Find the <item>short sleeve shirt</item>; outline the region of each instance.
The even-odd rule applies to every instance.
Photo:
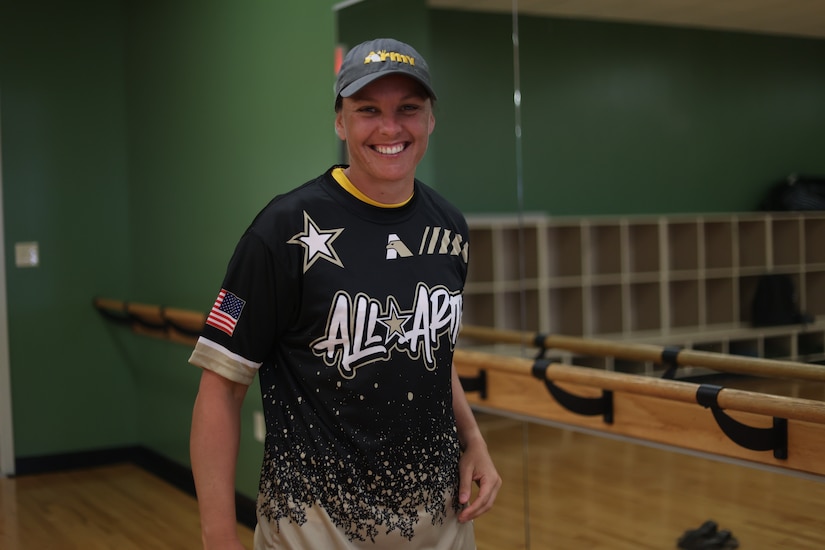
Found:
[[[459,448],[452,406],[451,379],[452,355],[459,331],[468,258],[468,228],[461,213],[429,187],[417,181],[412,199],[400,208],[378,208],[354,197],[334,180],[332,170],[288,193],[273,199],[258,215],[242,237],[230,261],[220,292],[190,362],[247,385],[258,374],[267,429],[258,500],[259,548],[383,548],[475,548],[471,526],[456,523]]]

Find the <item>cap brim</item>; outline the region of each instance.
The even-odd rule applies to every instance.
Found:
[[[435,93],[429,85],[416,77],[405,70],[383,70],[383,71],[366,75],[354,81],[343,88],[339,93],[340,96],[346,98],[350,97],[372,82],[384,77],[395,74],[400,74],[408,77],[419,83],[433,100],[437,98]]]

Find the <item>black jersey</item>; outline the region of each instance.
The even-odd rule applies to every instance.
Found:
[[[258,501],[259,522],[273,526],[267,537],[294,536],[295,545],[308,543],[304,532],[319,530],[318,522],[352,547],[391,547],[402,537],[416,545],[454,520],[457,504],[459,448],[452,405],[451,378],[452,354],[459,330],[468,258],[468,229],[462,214],[434,191],[416,180],[412,200],[397,208],[380,208],[359,200],[337,183],[331,171],[271,201],[257,216],[239,242],[231,260],[221,290],[190,361],[239,382],[249,383],[258,372],[267,430]],[[455,525],[448,528],[473,549],[472,537]]]

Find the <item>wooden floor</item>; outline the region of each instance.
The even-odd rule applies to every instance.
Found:
[[[743,549],[767,549],[822,550],[825,546],[825,481],[734,464],[637,444],[507,419],[489,418],[482,425],[505,483],[492,514],[475,521],[479,550],[568,550],[658,550],[676,548],[676,540],[685,530],[695,528],[710,518],[733,533]]]
[[[768,549],[821,550],[825,545],[825,480],[765,470],[493,415],[479,414],[479,420],[505,482],[494,510],[476,522],[478,550],[658,550],[676,548],[677,537],[711,518],[734,534],[743,550]],[[135,466],[126,464],[93,469],[0,479],[0,549],[5,550],[163,550],[199,548],[199,522],[194,498]],[[239,526],[243,542],[251,549],[252,532]]]
[[[493,513],[475,521],[479,550],[635,550],[676,548],[677,537],[711,519],[732,532],[743,550],[783,549],[820,550],[825,547],[825,478],[758,468],[670,450],[491,415],[477,415],[504,483]],[[825,383],[718,375],[712,382],[730,388],[814,400],[825,401]]]
[[[92,469],[0,479],[0,550],[192,550],[200,547],[200,531],[197,504],[193,497],[134,465],[125,464]],[[248,548],[252,549],[252,531],[239,526],[242,539]]]

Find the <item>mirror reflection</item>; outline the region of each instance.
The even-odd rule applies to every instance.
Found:
[[[807,23],[817,19],[786,3],[783,17],[732,7],[726,14],[697,2],[673,2],[665,12],[658,3],[577,2],[497,0],[366,1],[350,4],[338,12],[338,43],[355,44],[380,32],[416,44],[429,61],[438,88],[437,127],[418,177],[441,191],[473,220],[473,259],[465,296],[465,324],[521,331],[650,342],[732,354],[757,355],[766,347],[782,347],[781,358],[802,361],[823,356],[820,339],[815,356],[792,355],[796,342],[811,342],[811,337],[789,330],[764,341],[748,332],[752,303],[760,274],[777,264],[792,272],[805,312],[825,316],[825,278],[817,265],[824,258],[813,243],[825,238],[823,217],[775,219],[757,212],[771,187],[793,173],[825,173],[825,101],[821,60],[825,58],[825,31]],[[744,495],[764,479],[763,473],[698,457],[689,457],[496,414],[478,415],[505,483],[494,514],[477,522],[480,548],[613,547],[621,533],[631,532],[658,547],[672,546],[678,535],[704,518],[686,518],[684,502],[713,511],[715,490],[727,482],[725,494]],[[568,354],[553,355],[552,360],[641,375],[661,375],[661,366],[650,362]],[[798,481],[782,479],[767,489],[785,514],[795,491],[780,489]],[[663,483],[670,489],[642,502],[638,487]],[[469,342],[494,351],[522,356],[535,351]],[[698,487],[682,473],[702,471],[714,487]],[[728,518],[738,537],[745,519]],[[659,510],[655,522],[637,510]],[[812,495],[810,482],[800,481],[799,491]],[[672,339],[678,333],[691,334],[691,342]],[[592,539],[582,542],[582,521]]]
[[[671,20],[680,15],[690,23],[690,12],[674,10],[672,14],[657,14],[666,24],[636,23],[603,18],[548,17],[521,12],[518,19],[525,209],[557,215],[597,215],[694,212],[737,212],[755,210],[769,185],[790,172],[819,169],[825,108],[820,100],[824,82],[820,69],[823,43],[812,38],[673,25]],[[523,10],[551,2],[390,1],[366,0],[338,10],[339,43],[353,44],[378,32],[397,35],[425,50],[441,91],[438,126],[424,175],[467,212],[513,212],[517,207],[513,95],[514,91],[513,15],[508,8],[521,5]]]

